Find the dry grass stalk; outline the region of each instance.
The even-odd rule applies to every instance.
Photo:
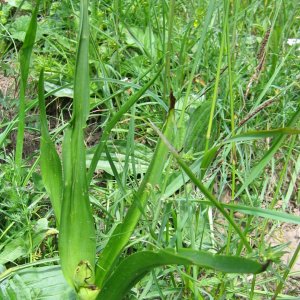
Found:
[[[257,56],[258,62],[258,64],[254,73],[250,79],[249,83],[248,83],[244,97],[244,99],[247,99],[249,95],[250,89],[255,81],[256,82],[257,82],[264,67],[266,58],[266,47],[270,36],[271,28],[269,28],[265,34],[264,38],[261,44],[260,49]]]

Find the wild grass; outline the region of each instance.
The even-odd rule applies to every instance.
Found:
[[[28,1],[0,4],[1,18],[1,67],[5,75],[19,78],[18,110],[2,119],[0,125],[1,164],[0,177],[0,294],[3,299],[74,299],[74,290],[84,299],[90,297],[87,290],[94,289],[100,299],[222,299],[298,299],[300,288],[295,279],[300,273],[291,269],[297,260],[299,245],[289,249],[285,239],[276,241],[278,231],[293,231],[299,224],[299,100],[299,48],[288,45],[287,39],[299,37],[297,22],[300,10],[299,4],[289,1],[157,1],[81,1],[81,15],[79,1],[43,1],[32,4]],[[31,156],[24,156],[28,133],[41,133],[41,144]],[[1,95],[0,108],[7,107],[11,95]],[[237,273],[259,273],[253,267],[266,271],[255,276]],[[9,67],[20,62],[20,74]],[[291,252],[288,262],[282,259],[285,250]],[[62,266],[67,285],[58,265]]]

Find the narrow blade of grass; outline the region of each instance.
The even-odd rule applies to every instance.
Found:
[[[237,135],[228,139],[225,141],[226,143],[239,142],[249,141],[259,139],[271,137],[275,138],[279,136],[286,135],[296,135],[300,134],[300,130],[295,128],[280,128],[278,129],[267,130],[255,131],[251,131]]]
[[[296,215],[289,214],[284,212],[267,209],[256,207],[252,207],[243,205],[229,204],[222,204],[224,208],[225,208],[229,209],[233,211],[237,211],[245,214],[264,218],[267,219],[271,219],[277,221],[296,224],[300,225],[300,217]],[[196,201],[207,205],[214,206],[212,202],[206,201],[200,200],[202,201]]]
[[[300,251],[300,242],[299,242],[297,247],[295,251],[283,276],[277,286],[273,298],[272,296],[272,300],[275,300],[277,297],[279,293],[280,293],[284,286],[284,284],[292,268],[296,261]]]
[[[29,66],[32,52],[36,36],[37,26],[37,16],[40,3],[40,0],[38,0],[34,10],[28,27],[23,45],[20,51],[20,69],[21,73],[20,90],[19,102],[18,125],[18,129],[16,147],[15,161],[18,169],[17,171],[20,176],[20,169],[22,160],[23,146],[24,135],[25,121],[25,98],[27,81],[29,73]]]
[[[219,148],[220,147],[214,147],[207,151],[202,158],[197,160],[193,162],[190,168],[195,174],[199,174],[199,178],[203,178],[209,166],[212,162],[216,155]],[[162,199],[164,200],[168,198],[174,194],[177,191],[186,183],[189,181],[189,177],[184,172],[180,172],[175,178],[173,178],[166,188],[163,195],[162,194]],[[200,169],[200,174],[199,172]]]

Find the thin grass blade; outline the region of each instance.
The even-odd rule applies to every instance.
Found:
[[[20,51],[20,69],[21,73],[20,90],[19,102],[18,125],[18,129],[17,138],[15,159],[16,165],[18,169],[17,171],[20,176],[20,170],[22,158],[25,123],[25,94],[29,72],[29,66],[32,52],[36,36],[37,26],[37,16],[40,3],[40,0],[38,0],[34,10],[28,27],[23,45]]]
[[[256,207],[252,207],[243,205],[231,204],[222,204],[224,208],[225,208],[245,214],[272,220],[288,223],[291,223],[300,225],[300,217],[296,215],[289,214],[284,212],[267,209]],[[206,201],[200,200],[202,201],[197,201],[197,202],[205,204],[205,205],[214,206],[210,201]]]
[[[271,137],[271,138],[275,138],[279,136],[286,135],[296,135],[300,134],[300,130],[295,128],[280,128],[278,129],[267,130],[255,131],[250,131],[242,134],[236,135],[235,136],[230,138],[225,141],[226,143],[239,142],[249,141]]]

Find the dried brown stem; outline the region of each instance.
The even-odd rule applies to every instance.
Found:
[[[266,59],[266,47],[270,36],[271,28],[269,28],[265,34],[265,35],[262,42],[257,56],[258,62],[258,64],[256,68],[254,73],[250,79],[245,92],[244,99],[247,99],[250,92],[250,88],[251,88],[254,82],[258,81],[259,78],[261,73],[262,73],[265,63]]]
[[[256,108],[253,112],[249,113],[246,117],[239,122],[238,126],[240,127],[245,124],[248,120],[252,118],[256,115],[261,111],[272,104],[273,103],[277,100],[278,95],[276,95],[276,96],[266,101]]]

